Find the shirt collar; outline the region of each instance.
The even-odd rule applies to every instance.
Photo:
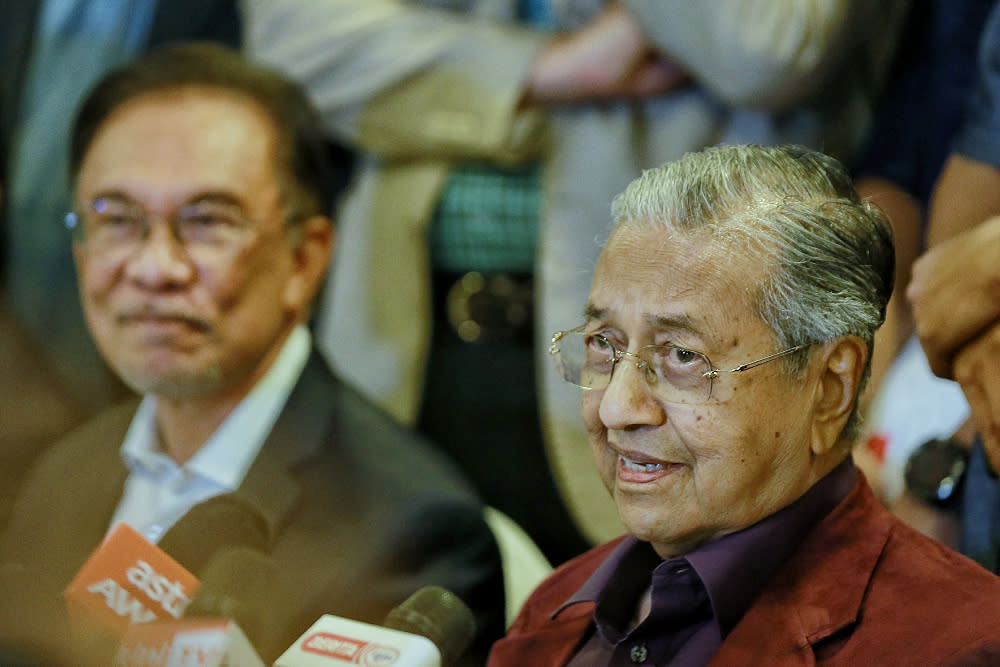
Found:
[[[311,346],[311,336],[306,326],[300,323],[291,332],[274,362],[265,374],[197,452],[181,468],[189,473],[206,478],[231,491],[238,488],[263,445],[308,359]],[[160,447],[155,419],[156,409],[156,397],[147,394],[142,400],[130,425],[121,449],[122,458],[130,471],[142,468],[155,471],[173,463]]]
[[[791,504],[748,528],[707,543],[683,557],[693,567],[707,589],[715,617],[723,638],[734,627],[770,578],[812,529],[846,497],[858,477],[856,470],[849,457]],[[652,547],[630,535],[619,544],[577,591],[553,613],[553,619],[564,609],[574,604],[586,602],[598,603],[604,591],[610,587],[633,587],[640,576],[648,585],[653,569],[661,564],[644,557]],[[640,571],[635,565],[641,562],[650,564]]]
[[[726,636],[741,618],[768,581],[805,538],[808,533],[847,496],[857,478],[856,470],[849,457],[794,502],[748,528],[708,543],[686,556],[706,587],[722,636]]]

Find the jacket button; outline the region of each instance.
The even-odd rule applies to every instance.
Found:
[[[632,647],[630,651],[630,660],[634,663],[641,663],[645,662],[648,656],[648,651],[645,645],[640,644]]]

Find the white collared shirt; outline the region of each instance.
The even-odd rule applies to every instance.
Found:
[[[306,325],[299,324],[290,334],[275,361],[264,376],[228,416],[201,448],[183,465],[179,466],[159,445],[155,419],[156,397],[149,395],[144,396],[128,430],[120,452],[130,473],[109,530],[125,521],[155,544],[192,507],[213,497],[234,491],[238,488],[263,445],[307,362],[311,346],[311,336]]]

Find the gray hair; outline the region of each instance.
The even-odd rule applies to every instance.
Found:
[[[875,206],[859,197],[845,168],[836,159],[801,146],[773,146],[736,145],[707,148],[645,172],[611,203],[615,232],[626,227],[658,227],[674,233],[689,236],[708,234],[729,252],[744,254],[763,263],[768,270],[762,284],[751,290],[752,304],[781,347],[830,341],[848,335],[856,335],[867,343],[869,357],[858,393],[862,391],[870,373],[870,360],[875,331],[882,324],[893,284],[895,262],[891,226],[886,216]],[[795,374],[805,367],[809,351],[790,356],[786,368]],[[844,434],[855,439],[861,423],[856,402]]]

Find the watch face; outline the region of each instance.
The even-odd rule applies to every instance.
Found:
[[[907,488],[912,495],[919,499],[940,507],[949,507],[956,498],[966,470],[969,451],[953,441],[936,439],[925,443],[915,450],[907,462],[904,474]]]

